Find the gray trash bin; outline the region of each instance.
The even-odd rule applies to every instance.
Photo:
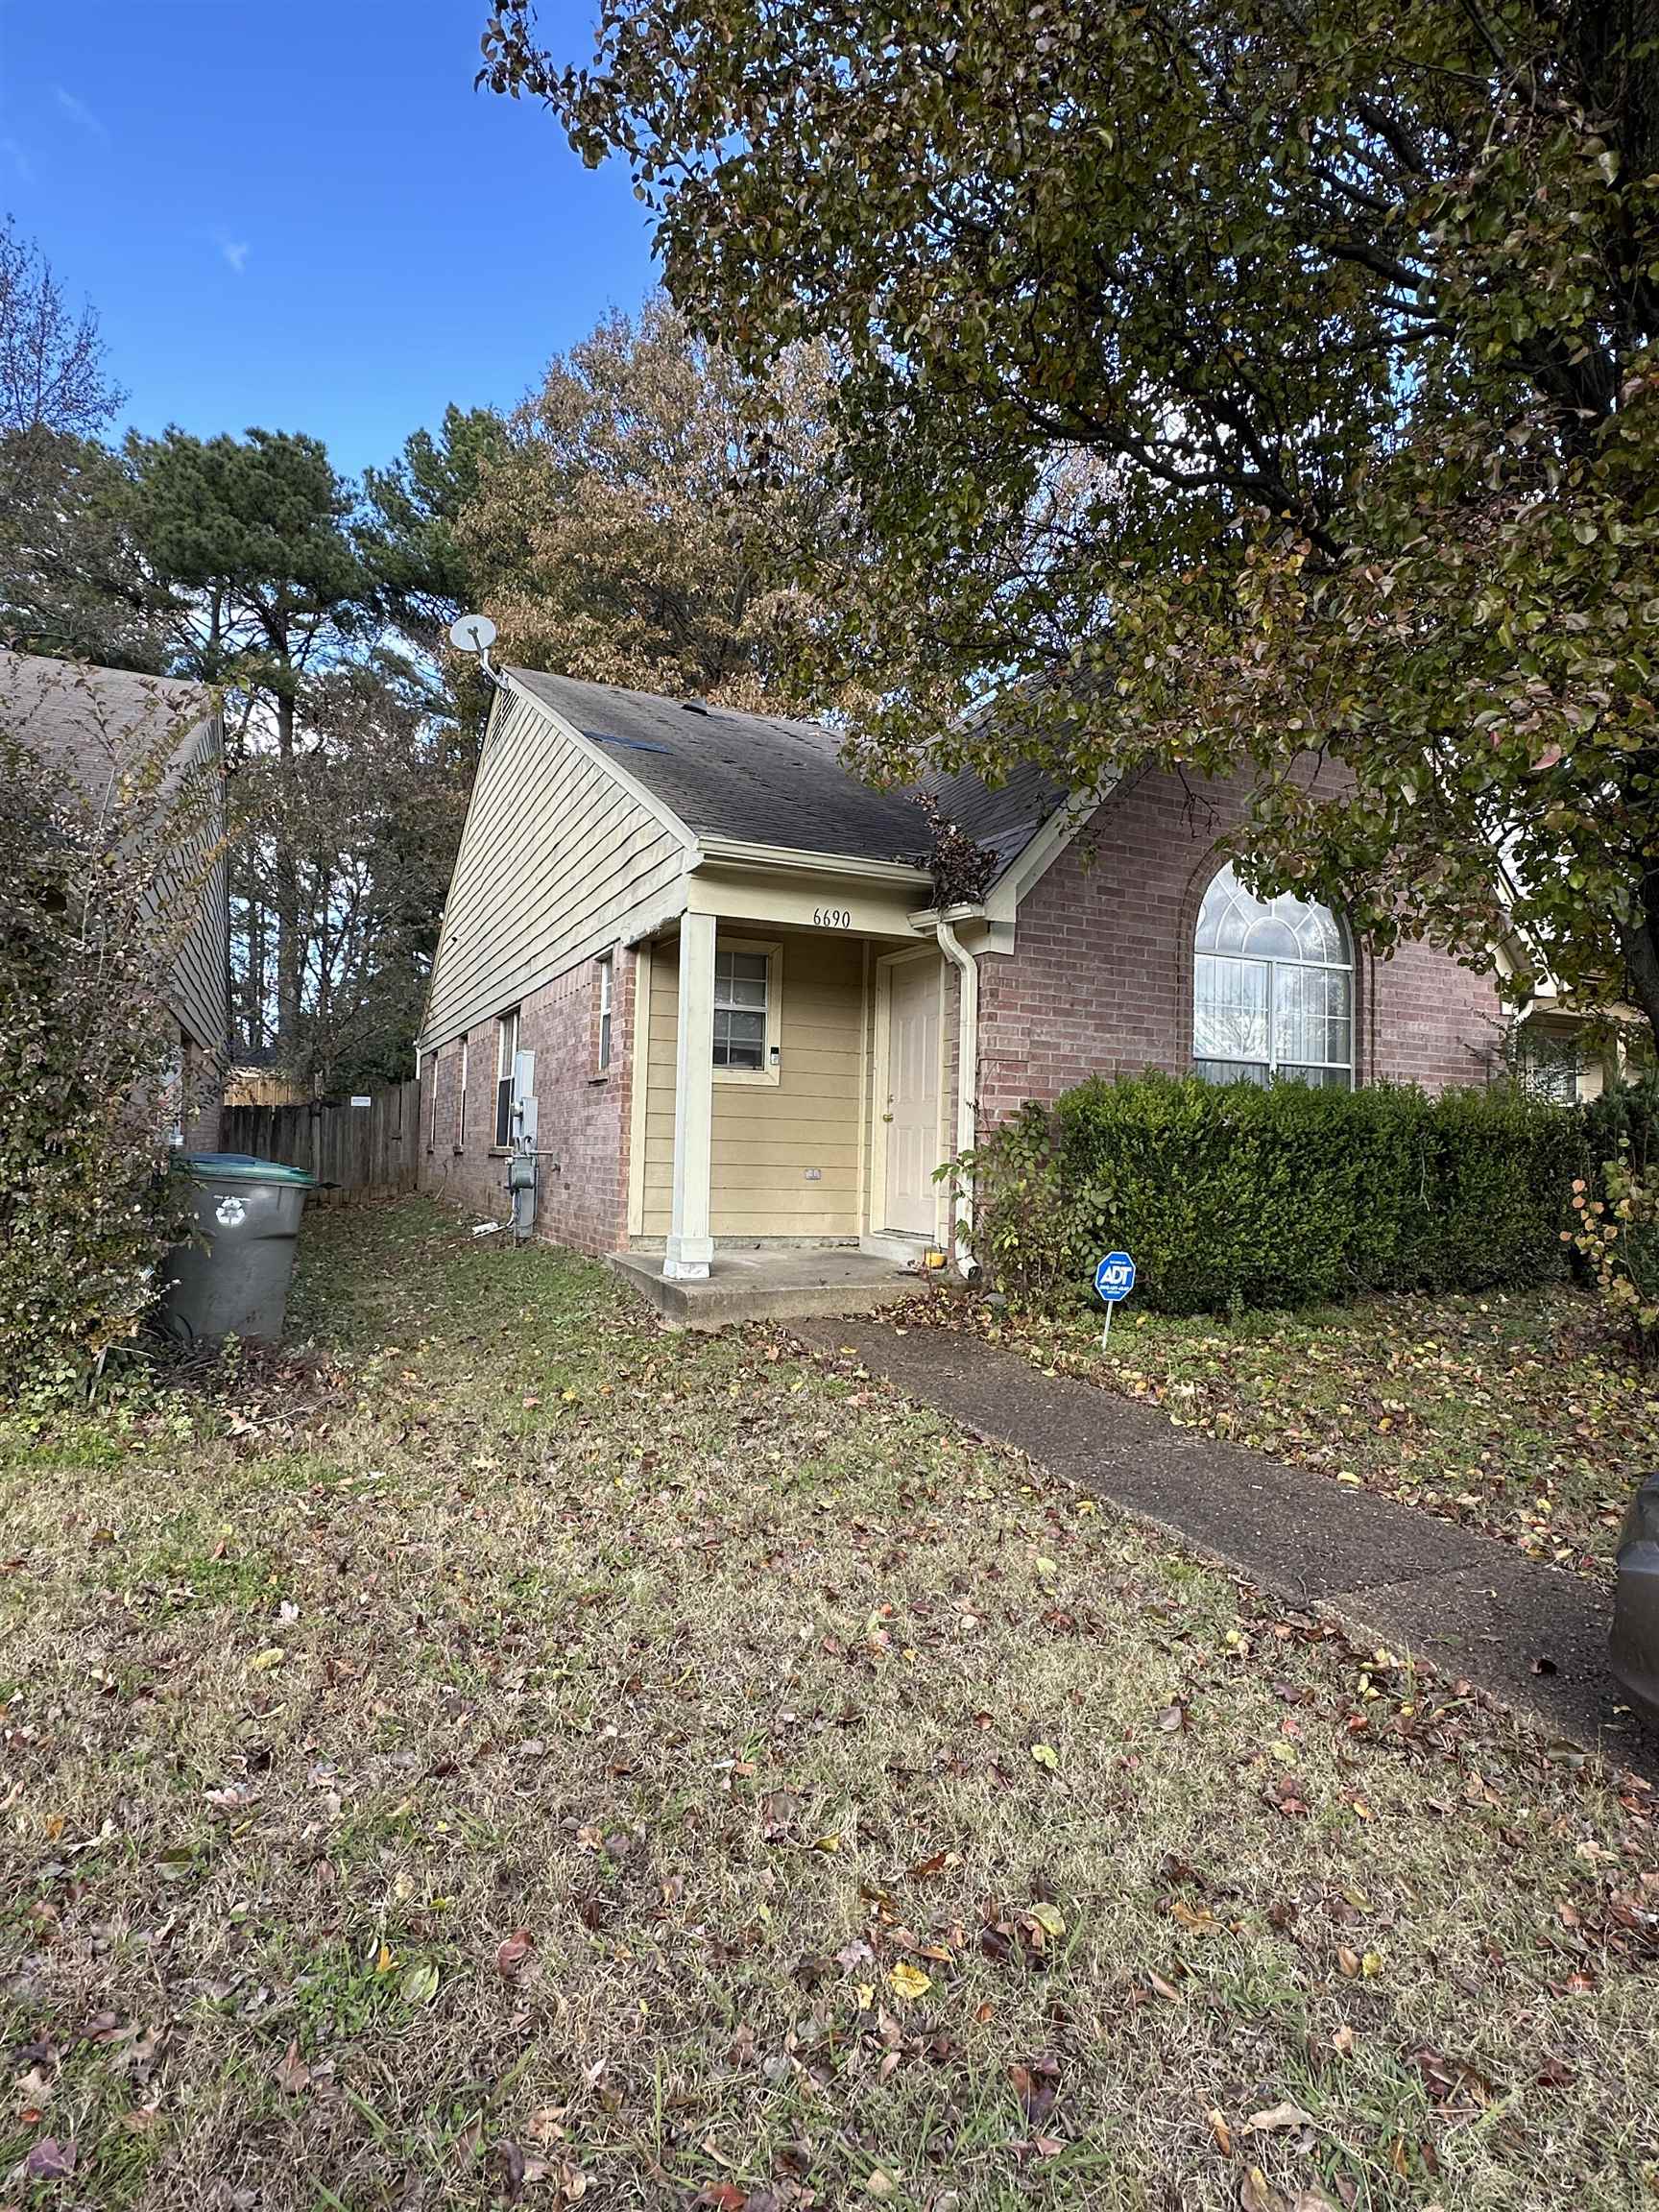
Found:
[[[276,1339],[282,1334],[287,1295],[305,1194],[317,1180],[305,1171],[245,1154],[202,1153],[183,1155],[182,1166],[191,1178],[198,1240],[177,1246],[168,1256],[161,1310],[162,1326],[176,1340],[187,1344],[227,1336]]]

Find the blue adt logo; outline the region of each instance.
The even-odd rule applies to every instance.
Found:
[[[1136,1277],[1135,1263],[1127,1253],[1118,1251],[1110,1254],[1100,1261],[1094,1272],[1094,1287],[1099,1297],[1110,1305],[1124,1299],[1133,1289]]]

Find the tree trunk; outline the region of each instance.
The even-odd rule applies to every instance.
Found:
[[[276,1047],[285,1063],[297,1047],[301,1017],[303,954],[299,869],[292,841],[295,708],[293,697],[285,694],[276,699],[276,719],[281,800],[275,833],[274,878],[276,934]]]
[[[1652,919],[1645,919],[1626,933],[1623,947],[1627,977],[1632,998],[1647,1021],[1655,1041],[1659,1043],[1659,936]]]

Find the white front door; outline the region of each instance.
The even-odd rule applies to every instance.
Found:
[[[932,1176],[940,1163],[939,1123],[940,968],[936,956],[893,962],[888,971],[887,1096],[883,1106],[886,1140],[885,1229],[931,1238],[936,1229],[938,1190]]]

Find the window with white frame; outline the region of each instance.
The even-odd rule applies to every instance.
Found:
[[[596,1069],[601,1073],[608,1071],[611,1063],[612,1049],[614,972],[614,955],[608,951],[597,961],[598,1024]]]
[[[514,1110],[517,1103],[517,1060],[518,1048],[519,1010],[515,1008],[499,1016],[497,1022],[497,1062],[494,1140],[496,1147],[505,1147],[512,1142]]]
[[[1195,934],[1193,1056],[1195,1071],[1210,1081],[1266,1083],[1276,1078],[1294,1078],[1318,1086],[1351,1088],[1354,1080],[1354,963],[1347,932],[1329,908],[1286,895],[1264,902],[1244,888],[1229,865],[1214,878],[1203,901]]]
[[[454,1142],[455,1151],[464,1151],[466,1146],[469,1078],[469,1038],[465,1035],[461,1042],[461,1048]]]
[[[1527,1094],[1556,1104],[1573,1104],[1577,1101],[1583,1062],[1580,1039],[1573,1032],[1533,1019],[1521,1022],[1514,1035],[1514,1073],[1520,1087]]]
[[[714,967],[712,1064],[716,1073],[734,1080],[758,1078],[776,1080],[780,1063],[777,990],[778,949],[774,946],[739,943],[716,945]]]
[[[438,1089],[439,1056],[435,1051],[430,1058],[428,1068],[428,1079],[430,1083],[430,1099],[427,1145],[428,1152],[435,1149],[438,1124]]]

